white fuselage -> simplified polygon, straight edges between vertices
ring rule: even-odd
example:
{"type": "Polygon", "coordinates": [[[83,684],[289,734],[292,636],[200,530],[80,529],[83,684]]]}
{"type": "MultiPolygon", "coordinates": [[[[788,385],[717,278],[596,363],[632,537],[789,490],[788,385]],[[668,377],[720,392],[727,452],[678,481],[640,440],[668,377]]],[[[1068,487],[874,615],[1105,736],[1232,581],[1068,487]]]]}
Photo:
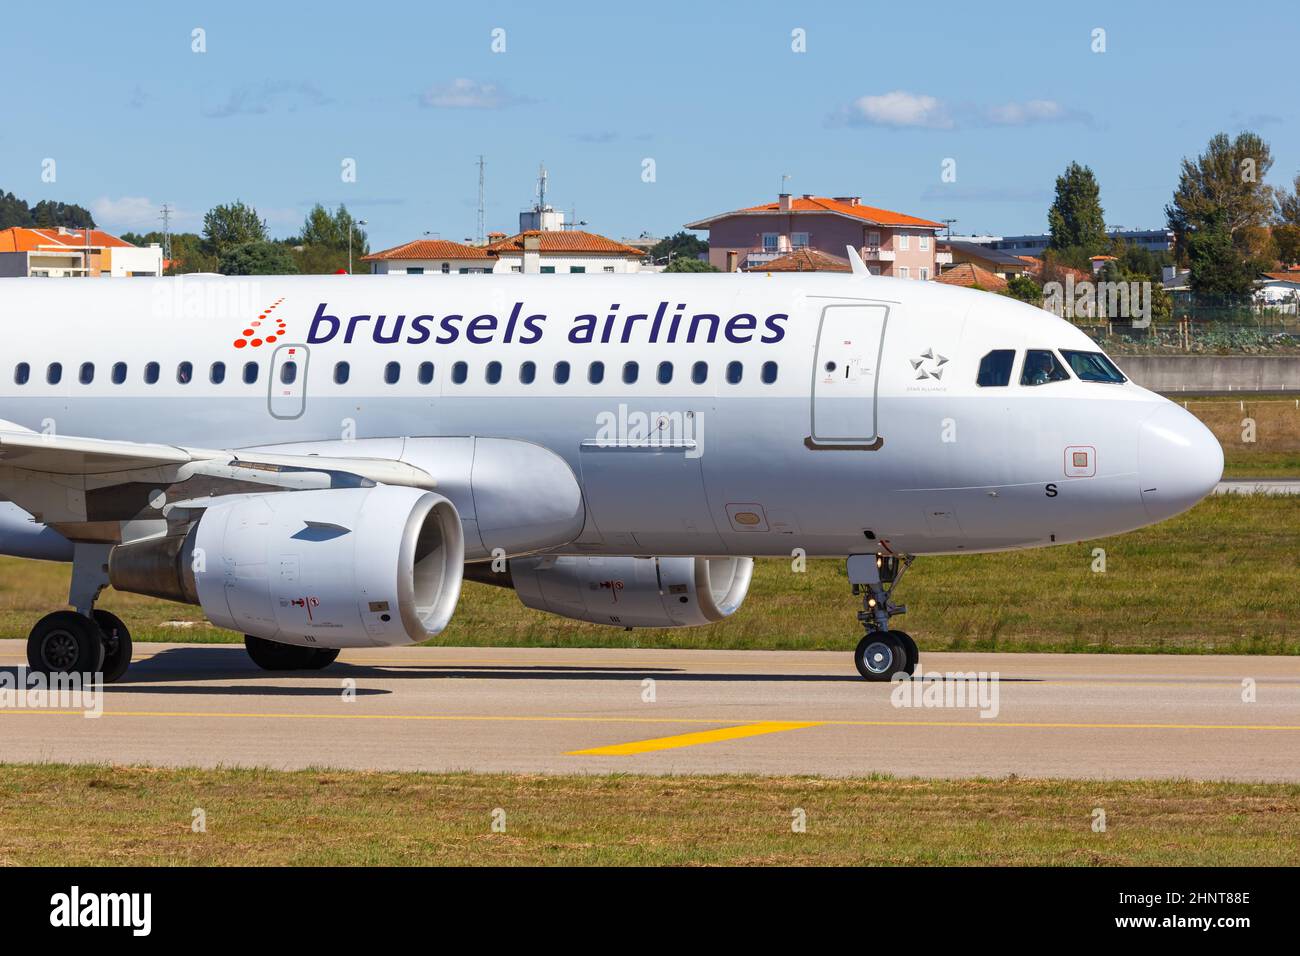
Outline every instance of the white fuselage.
{"type": "MultiPolygon", "coordinates": [[[[1210,491],[1222,472],[1222,453],[1210,433],[1183,409],[1134,384],[1069,380],[1019,385],[1026,349],[1099,351],[1081,331],[1044,311],[993,295],[916,281],[837,275],[749,275],[207,278],[106,280],[0,280],[5,337],[0,365],[0,420],[57,434],[217,448],[330,444],[331,454],[401,457],[405,437],[468,436],[513,438],[541,445],[564,458],[580,484],[587,511],[584,530],[555,550],[604,554],[834,556],[885,549],[914,554],[988,551],[1096,538],[1150,524],[1186,509],[1210,491]],[[1009,385],[977,386],[981,359],[992,350],[1015,350],[1009,385]]],[[[0,528],[0,551],[24,552],[0,528]]]]}

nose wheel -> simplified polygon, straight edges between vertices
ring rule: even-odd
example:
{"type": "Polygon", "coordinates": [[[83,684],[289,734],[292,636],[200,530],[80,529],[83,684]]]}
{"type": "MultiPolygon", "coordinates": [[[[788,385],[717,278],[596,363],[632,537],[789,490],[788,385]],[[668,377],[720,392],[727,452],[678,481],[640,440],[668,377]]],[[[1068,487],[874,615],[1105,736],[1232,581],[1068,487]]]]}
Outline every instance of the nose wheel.
{"type": "Polygon", "coordinates": [[[919,662],[919,650],[914,640],[906,632],[890,629],[890,619],[895,615],[905,613],[906,607],[891,601],[891,594],[913,559],[909,556],[881,555],[851,555],[848,560],[848,569],[854,595],[862,595],[863,609],[856,615],[866,631],[854,650],[854,665],[865,680],[886,683],[899,675],[912,676],[919,662]]]}

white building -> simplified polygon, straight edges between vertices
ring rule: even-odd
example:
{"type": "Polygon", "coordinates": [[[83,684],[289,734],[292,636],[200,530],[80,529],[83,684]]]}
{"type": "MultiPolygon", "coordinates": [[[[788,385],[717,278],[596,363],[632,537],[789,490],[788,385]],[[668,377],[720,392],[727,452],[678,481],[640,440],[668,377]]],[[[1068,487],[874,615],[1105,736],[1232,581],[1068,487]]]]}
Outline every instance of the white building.
{"type": "Polygon", "coordinates": [[[97,277],[160,276],[165,271],[161,248],[157,243],[146,247],[138,247],[100,230],[79,230],[62,227],[44,228],[11,227],[0,231],[0,277],[97,277]]]}

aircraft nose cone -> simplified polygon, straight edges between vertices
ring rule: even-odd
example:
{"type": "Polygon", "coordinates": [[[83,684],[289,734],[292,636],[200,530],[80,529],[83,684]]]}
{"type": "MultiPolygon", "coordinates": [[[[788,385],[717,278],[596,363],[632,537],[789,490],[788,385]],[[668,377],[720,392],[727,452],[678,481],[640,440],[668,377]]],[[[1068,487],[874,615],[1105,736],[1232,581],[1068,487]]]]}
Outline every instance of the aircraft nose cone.
{"type": "Polygon", "coordinates": [[[1171,517],[1190,508],[1211,492],[1222,477],[1224,459],[1222,449],[1217,440],[1203,423],[1180,406],[1171,403],[1159,409],[1142,422],[1139,440],[1139,472],[1141,496],[1145,510],[1156,521],[1171,517]]]}

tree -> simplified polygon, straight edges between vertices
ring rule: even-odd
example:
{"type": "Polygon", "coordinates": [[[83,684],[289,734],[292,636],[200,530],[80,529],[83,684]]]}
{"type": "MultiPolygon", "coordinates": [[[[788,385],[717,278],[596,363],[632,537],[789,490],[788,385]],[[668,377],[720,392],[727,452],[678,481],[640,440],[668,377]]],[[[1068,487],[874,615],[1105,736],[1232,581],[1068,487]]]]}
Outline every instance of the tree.
{"type": "Polygon", "coordinates": [[[51,228],[60,227],[75,228],[96,227],[90,211],[78,205],[43,199],[31,208],[33,225],[40,228],[51,228]]]}
{"type": "Polygon", "coordinates": [[[1049,248],[1061,254],[1067,254],[1071,260],[1086,259],[1107,249],[1107,242],[1104,215],[1099,199],[1099,187],[1091,168],[1072,162],[1056,180],[1054,200],[1048,212],[1048,221],[1051,237],[1049,248]]]}
{"type": "Polygon", "coordinates": [[[215,206],[204,216],[203,233],[206,252],[219,258],[229,249],[242,244],[267,242],[268,238],[266,222],[258,216],[256,209],[238,200],[231,204],[215,206]]]}
{"type": "Polygon", "coordinates": [[[1224,229],[1234,239],[1243,228],[1265,224],[1273,210],[1275,196],[1263,181],[1273,162],[1270,148],[1257,134],[1247,131],[1230,141],[1226,134],[1220,133],[1211,139],[1205,152],[1195,160],[1183,159],[1178,186],[1165,212],[1180,245],[1191,232],[1213,225],[1217,229],[1224,229]]]}
{"type": "Polygon", "coordinates": [[[1033,278],[1027,275],[1021,274],[1009,277],[1005,291],[1005,294],[1012,298],[1031,304],[1041,306],[1043,299],[1042,289],[1038,285],[1033,278]]]}
{"type": "Polygon", "coordinates": [[[1274,189],[1274,222],[1281,224],[1286,224],[1300,227],[1300,175],[1297,175],[1294,180],[1292,189],[1289,193],[1285,188],[1274,189]]]}
{"type": "Polygon", "coordinates": [[[1187,234],[1186,253],[1191,272],[1189,284],[1198,297],[1205,297],[1224,302],[1243,299],[1252,292],[1255,277],[1262,269],[1260,263],[1244,255],[1234,242],[1230,229],[1224,221],[1216,219],[1205,223],[1187,234]]]}
{"type": "Polygon", "coordinates": [[[662,239],[652,247],[649,254],[656,261],[666,259],[675,260],[680,257],[699,259],[701,255],[706,255],[708,251],[708,243],[694,235],[684,231],[680,231],[672,236],[662,239]]]}
{"type": "Polygon", "coordinates": [[[1273,226],[1272,235],[1277,248],[1278,258],[1283,265],[1288,268],[1300,261],[1300,226],[1285,223],[1273,226]]]}
{"type": "Polygon", "coordinates": [[[369,253],[368,237],[342,204],[333,214],[318,202],[309,212],[304,223],[300,243],[301,248],[294,254],[303,273],[320,274],[332,273],[348,266],[348,237],[351,233],[351,253],[354,261],[369,253]]]}
{"type": "Polygon", "coordinates": [[[31,211],[26,202],[10,192],[0,191],[0,229],[5,229],[13,227],[27,227],[33,225],[33,221],[31,211]]]}
{"type": "Polygon", "coordinates": [[[1273,163],[1269,147],[1256,133],[1245,131],[1232,140],[1224,133],[1216,134],[1196,160],[1183,159],[1178,186],[1165,212],[1171,229],[1175,232],[1179,254],[1191,266],[1191,288],[1199,295],[1239,298],[1250,294],[1255,274],[1268,266],[1267,260],[1276,255],[1263,230],[1275,207],[1275,193],[1262,182],[1273,163]]]}
{"type": "Polygon", "coordinates": [[[722,271],[701,259],[683,257],[673,259],[664,270],[667,273],[696,273],[718,272],[722,271]]]}
{"type": "Polygon", "coordinates": [[[298,270],[290,248],[281,243],[262,241],[253,241],[228,247],[219,258],[219,271],[225,275],[281,275],[296,274],[298,270]]]}

